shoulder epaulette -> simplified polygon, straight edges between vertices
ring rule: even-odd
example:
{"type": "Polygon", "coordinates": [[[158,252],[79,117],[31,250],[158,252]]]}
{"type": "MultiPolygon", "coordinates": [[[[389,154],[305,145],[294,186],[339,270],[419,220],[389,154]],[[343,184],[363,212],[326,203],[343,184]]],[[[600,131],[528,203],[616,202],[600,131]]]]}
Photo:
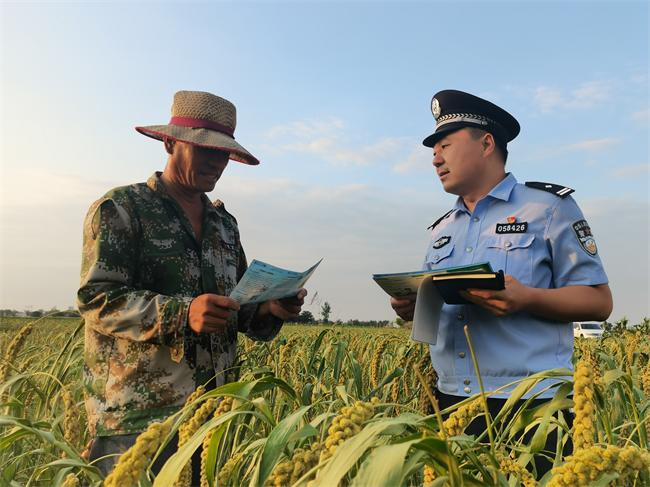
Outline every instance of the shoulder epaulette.
{"type": "Polygon", "coordinates": [[[574,192],[574,189],[560,185],[550,183],[540,182],[526,182],[525,185],[532,188],[548,192],[553,194],[561,198],[564,198],[574,192]]]}
{"type": "Polygon", "coordinates": [[[450,215],[454,210],[454,208],[446,213],[441,217],[433,223],[428,227],[427,226],[427,230],[433,230],[439,223],[450,215]]]}

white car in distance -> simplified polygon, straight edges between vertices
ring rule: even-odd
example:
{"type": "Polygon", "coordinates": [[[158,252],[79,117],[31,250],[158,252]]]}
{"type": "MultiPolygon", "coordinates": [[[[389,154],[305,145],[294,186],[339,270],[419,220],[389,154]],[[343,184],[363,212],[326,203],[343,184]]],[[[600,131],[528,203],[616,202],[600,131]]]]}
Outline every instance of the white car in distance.
{"type": "Polygon", "coordinates": [[[573,326],[574,337],[597,338],[601,337],[604,331],[600,324],[601,323],[587,322],[575,322],[573,326]]]}

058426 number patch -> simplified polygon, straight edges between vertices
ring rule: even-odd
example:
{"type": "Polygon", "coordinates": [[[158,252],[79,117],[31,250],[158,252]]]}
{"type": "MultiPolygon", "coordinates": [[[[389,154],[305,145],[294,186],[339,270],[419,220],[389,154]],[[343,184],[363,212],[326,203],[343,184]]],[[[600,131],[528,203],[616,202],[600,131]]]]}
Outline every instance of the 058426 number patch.
{"type": "Polygon", "coordinates": [[[528,228],[528,222],[518,222],[516,223],[500,223],[496,224],[496,233],[499,234],[522,233],[526,233],[528,228]]]}

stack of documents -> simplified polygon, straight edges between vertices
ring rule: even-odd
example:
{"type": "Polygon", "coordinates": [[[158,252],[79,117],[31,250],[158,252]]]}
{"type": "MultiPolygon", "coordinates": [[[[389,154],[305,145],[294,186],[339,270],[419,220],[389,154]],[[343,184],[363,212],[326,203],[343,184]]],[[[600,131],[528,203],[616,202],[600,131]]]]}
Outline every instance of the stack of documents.
{"type": "Polygon", "coordinates": [[[373,278],[378,285],[391,296],[398,299],[416,295],[416,300],[412,332],[412,340],[433,344],[437,343],[437,331],[443,302],[449,304],[464,304],[468,303],[458,292],[470,288],[492,289],[497,290],[504,289],[504,276],[503,271],[494,272],[488,262],[463,266],[453,267],[428,271],[420,271],[386,274],[374,274],[373,278]]]}

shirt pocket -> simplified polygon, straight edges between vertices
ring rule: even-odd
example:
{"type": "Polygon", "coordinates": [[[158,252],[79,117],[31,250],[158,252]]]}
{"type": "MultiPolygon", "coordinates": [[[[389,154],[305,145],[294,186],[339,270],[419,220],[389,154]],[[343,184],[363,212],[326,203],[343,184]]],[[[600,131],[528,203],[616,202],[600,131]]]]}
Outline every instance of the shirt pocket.
{"type": "Polygon", "coordinates": [[[450,243],[439,249],[431,248],[427,256],[426,264],[429,269],[434,269],[438,268],[449,267],[451,259],[449,258],[453,255],[454,245],[450,243]]]}
{"type": "Polygon", "coordinates": [[[138,271],[140,278],[141,285],[145,288],[159,293],[173,295],[177,293],[180,289],[175,289],[179,284],[188,260],[187,250],[180,239],[165,236],[165,238],[152,238],[144,242],[142,246],[141,261],[138,271]]]}
{"type": "Polygon", "coordinates": [[[528,285],[532,284],[533,243],[535,239],[535,235],[531,234],[524,234],[520,235],[510,234],[500,235],[490,237],[486,243],[486,256],[495,271],[503,270],[505,274],[511,275],[524,284],[528,285]]]}

